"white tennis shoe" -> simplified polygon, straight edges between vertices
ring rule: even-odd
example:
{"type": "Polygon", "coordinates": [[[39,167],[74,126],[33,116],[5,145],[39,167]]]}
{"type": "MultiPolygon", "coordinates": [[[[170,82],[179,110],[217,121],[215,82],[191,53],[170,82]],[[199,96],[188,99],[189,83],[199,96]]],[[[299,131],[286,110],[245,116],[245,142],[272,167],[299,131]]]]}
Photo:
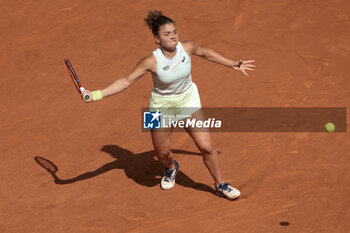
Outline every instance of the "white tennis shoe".
{"type": "Polygon", "coordinates": [[[166,168],[164,175],[161,181],[161,188],[165,190],[167,190],[173,188],[175,184],[175,178],[179,170],[179,163],[175,160],[174,159],[174,164],[175,168],[171,170],[170,170],[166,168]]]}
{"type": "Polygon", "coordinates": [[[234,188],[227,183],[225,182],[223,182],[216,186],[215,185],[216,193],[219,197],[220,196],[228,198],[229,200],[233,200],[237,199],[240,195],[241,194],[239,190],[234,188]]]}

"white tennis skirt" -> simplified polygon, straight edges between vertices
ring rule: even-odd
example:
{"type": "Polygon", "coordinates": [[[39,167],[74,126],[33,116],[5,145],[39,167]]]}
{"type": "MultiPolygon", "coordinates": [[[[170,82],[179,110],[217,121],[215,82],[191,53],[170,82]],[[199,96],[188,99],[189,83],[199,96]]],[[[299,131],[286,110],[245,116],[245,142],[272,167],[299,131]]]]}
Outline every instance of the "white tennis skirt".
{"type": "Polygon", "coordinates": [[[162,118],[164,118],[175,121],[183,119],[192,116],[190,115],[202,108],[201,105],[198,89],[195,83],[192,83],[191,87],[183,93],[178,95],[172,95],[166,96],[157,94],[152,90],[149,100],[149,111],[160,111],[162,118]]]}

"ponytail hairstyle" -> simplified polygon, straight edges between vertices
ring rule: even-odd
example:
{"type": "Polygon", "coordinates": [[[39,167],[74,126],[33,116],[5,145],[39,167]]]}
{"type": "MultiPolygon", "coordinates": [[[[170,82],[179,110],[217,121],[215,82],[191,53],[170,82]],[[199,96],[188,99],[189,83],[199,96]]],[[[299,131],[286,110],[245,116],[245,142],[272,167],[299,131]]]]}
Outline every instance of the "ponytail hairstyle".
{"type": "Polygon", "coordinates": [[[150,10],[152,11],[149,11],[147,16],[144,20],[152,32],[154,36],[158,35],[159,29],[162,25],[171,23],[175,25],[175,22],[170,18],[162,14],[162,11],[154,10],[150,10]]]}

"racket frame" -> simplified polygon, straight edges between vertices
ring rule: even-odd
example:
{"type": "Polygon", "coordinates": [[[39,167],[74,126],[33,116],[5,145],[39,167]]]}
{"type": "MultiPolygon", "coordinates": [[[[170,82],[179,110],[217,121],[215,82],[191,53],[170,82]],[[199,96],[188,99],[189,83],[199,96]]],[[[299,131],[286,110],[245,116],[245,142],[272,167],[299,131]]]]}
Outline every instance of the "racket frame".
{"type": "MultiPolygon", "coordinates": [[[[73,67],[68,58],[64,60],[72,80],[77,90],[80,94],[85,91],[85,88],[81,85],[80,81],[77,76],[73,67]]],[[[88,100],[90,99],[90,95],[88,94],[86,94],[82,97],[86,100],[88,100]]]]}

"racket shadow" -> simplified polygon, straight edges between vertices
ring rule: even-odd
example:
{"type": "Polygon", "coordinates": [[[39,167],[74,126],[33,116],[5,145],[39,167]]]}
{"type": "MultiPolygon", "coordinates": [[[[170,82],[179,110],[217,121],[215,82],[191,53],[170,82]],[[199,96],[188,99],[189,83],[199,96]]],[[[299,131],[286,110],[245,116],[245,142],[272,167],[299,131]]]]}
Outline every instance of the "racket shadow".
{"type": "MultiPolygon", "coordinates": [[[[155,151],[153,150],[137,154],[116,145],[106,145],[101,148],[101,152],[106,152],[116,160],[109,163],[107,163],[93,171],[86,172],[75,177],[67,179],[60,179],[57,174],[58,168],[54,163],[42,157],[35,157],[35,161],[42,167],[49,172],[49,173],[53,178],[55,183],[60,185],[69,184],[92,178],[112,170],[117,169],[124,170],[126,176],[134,181],[138,184],[143,186],[152,187],[160,185],[160,181],[164,171],[164,167],[159,161],[155,160],[155,151]]],[[[208,185],[196,182],[193,180],[180,170],[177,176],[176,181],[177,184],[182,186],[212,193],[216,191],[208,185]]],[[[199,153],[181,150],[171,150],[175,154],[202,155],[199,153]]]]}

